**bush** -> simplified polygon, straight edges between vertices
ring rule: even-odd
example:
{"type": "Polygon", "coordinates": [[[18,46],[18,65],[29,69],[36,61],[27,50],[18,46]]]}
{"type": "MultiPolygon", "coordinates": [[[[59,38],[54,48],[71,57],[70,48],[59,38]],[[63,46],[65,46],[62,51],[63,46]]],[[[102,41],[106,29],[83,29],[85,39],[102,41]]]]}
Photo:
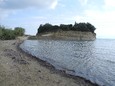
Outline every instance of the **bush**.
{"type": "Polygon", "coordinates": [[[38,29],[37,35],[40,33],[50,32],[54,32],[62,30],[63,31],[71,31],[69,30],[75,31],[88,32],[92,32],[93,34],[96,29],[92,24],[88,23],[76,23],[76,21],[74,25],[70,24],[66,25],[64,24],[60,24],[60,26],[56,25],[54,25],[54,26],[48,23],[47,23],[44,25],[40,25],[40,27],[38,29]]]}
{"type": "Polygon", "coordinates": [[[2,34],[1,39],[4,40],[8,40],[15,39],[16,35],[15,37],[14,30],[8,29],[2,29],[2,34]]]}
{"type": "Polygon", "coordinates": [[[20,27],[16,27],[15,30],[5,28],[4,26],[0,26],[0,39],[3,40],[9,40],[14,39],[18,36],[20,36],[24,35],[25,30],[24,29],[20,27]]]}
{"type": "Polygon", "coordinates": [[[21,27],[15,27],[14,31],[16,36],[23,36],[25,32],[25,29],[21,27]]]}
{"type": "Polygon", "coordinates": [[[54,26],[48,23],[47,23],[44,25],[41,24],[38,29],[38,33],[36,34],[40,33],[51,32],[56,32],[59,28],[59,26],[55,25],[54,26]]]}

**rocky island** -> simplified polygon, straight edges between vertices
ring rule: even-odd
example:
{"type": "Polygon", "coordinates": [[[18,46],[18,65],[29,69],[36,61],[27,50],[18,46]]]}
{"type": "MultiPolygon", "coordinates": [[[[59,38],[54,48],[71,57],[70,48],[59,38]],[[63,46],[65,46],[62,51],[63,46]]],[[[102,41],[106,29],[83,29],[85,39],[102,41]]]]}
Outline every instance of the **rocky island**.
{"type": "Polygon", "coordinates": [[[94,32],[96,29],[92,24],[88,23],[76,23],[76,21],[74,25],[70,24],[66,25],[64,24],[60,24],[60,26],[56,25],[52,25],[48,23],[47,23],[43,25],[41,25],[39,26],[37,34],[36,34],[38,38],[43,38],[41,39],[46,38],[59,39],[63,39],[78,40],[86,40],[90,41],[89,40],[91,41],[96,39],[96,33],[94,32]]]}

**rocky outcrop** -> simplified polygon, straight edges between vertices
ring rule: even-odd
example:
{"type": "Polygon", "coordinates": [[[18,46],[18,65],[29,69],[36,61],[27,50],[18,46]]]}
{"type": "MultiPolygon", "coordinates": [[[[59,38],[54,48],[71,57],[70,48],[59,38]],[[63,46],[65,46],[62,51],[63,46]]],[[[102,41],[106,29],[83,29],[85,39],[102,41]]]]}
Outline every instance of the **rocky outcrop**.
{"type": "Polygon", "coordinates": [[[49,38],[47,37],[57,38],[64,39],[77,40],[86,40],[91,41],[96,39],[96,34],[91,32],[87,32],[75,31],[59,31],[57,32],[56,32],[52,33],[54,32],[43,33],[38,36],[49,38]]]}

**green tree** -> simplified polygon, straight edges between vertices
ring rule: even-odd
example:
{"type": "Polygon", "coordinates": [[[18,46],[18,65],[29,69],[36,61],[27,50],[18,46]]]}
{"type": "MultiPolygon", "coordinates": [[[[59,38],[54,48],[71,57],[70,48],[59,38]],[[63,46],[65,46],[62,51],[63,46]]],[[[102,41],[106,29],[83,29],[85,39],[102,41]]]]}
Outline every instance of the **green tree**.
{"type": "Polygon", "coordinates": [[[0,40],[2,36],[2,29],[0,29],[0,40]]]}
{"type": "Polygon", "coordinates": [[[75,23],[72,30],[74,31],[78,31],[78,23],[75,22],[75,23]]]}
{"type": "Polygon", "coordinates": [[[60,24],[60,29],[64,31],[68,31],[72,29],[72,24],[64,25],[65,24],[60,24]]]}
{"type": "Polygon", "coordinates": [[[89,29],[93,34],[96,29],[92,24],[88,23],[86,24],[88,29],[89,29]]]}
{"type": "Polygon", "coordinates": [[[14,31],[16,36],[23,36],[25,32],[25,29],[21,27],[15,27],[14,31]]]}
{"type": "Polygon", "coordinates": [[[38,29],[37,36],[39,32],[40,33],[41,33],[43,29],[43,25],[41,24],[38,29]]]}
{"type": "Polygon", "coordinates": [[[78,30],[84,32],[89,32],[90,31],[86,24],[87,23],[79,23],[78,26],[78,30]]]}
{"type": "Polygon", "coordinates": [[[76,21],[74,25],[70,24],[66,25],[64,24],[60,24],[60,26],[56,25],[54,25],[54,26],[48,23],[47,23],[44,25],[40,25],[38,29],[37,36],[38,34],[39,33],[52,32],[61,31],[59,30],[66,31],[71,31],[69,30],[76,31],[89,32],[95,33],[94,32],[96,28],[91,24],[89,23],[76,23],[76,21]]]}
{"type": "Polygon", "coordinates": [[[3,28],[5,27],[0,25],[0,40],[2,37],[2,29],[5,29],[3,28]]]}
{"type": "Polygon", "coordinates": [[[14,30],[8,29],[2,29],[2,34],[1,38],[2,40],[6,40],[15,39],[15,37],[14,30]]]}
{"type": "Polygon", "coordinates": [[[54,30],[54,29],[52,25],[48,23],[44,24],[46,25],[40,25],[38,29],[38,33],[49,32],[55,31],[54,30]]]}

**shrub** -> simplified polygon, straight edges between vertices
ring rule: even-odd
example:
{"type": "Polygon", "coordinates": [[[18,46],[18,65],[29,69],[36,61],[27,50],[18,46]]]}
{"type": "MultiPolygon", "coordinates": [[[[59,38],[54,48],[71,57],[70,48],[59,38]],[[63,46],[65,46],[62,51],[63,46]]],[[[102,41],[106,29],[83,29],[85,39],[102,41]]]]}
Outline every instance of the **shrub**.
{"type": "Polygon", "coordinates": [[[0,39],[3,40],[9,40],[14,39],[18,36],[20,36],[24,35],[25,30],[24,29],[20,27],[16,27],[15,30],[9,29],[8,27],[8,29],[3,26],[0,26],[0,39]]]}
{"type": "Polygon", "coordinates": [[[63,31],[71,31],[69,30],[76,31],[89,32],[95,33],[94,32],[96,29],[92,24],[88,23],[76,23],[76,21],[74,25],[70,24],[66,25],[64,24],[60,24],[60,26],[56,25],[54,25],[54,26],[48,23],[47,23],[44,25],[40,25],[38,29],[37,36],[38,34],[39,33],[50,32],[54,32],[62,30],[63,31]]]}
{"type": "Polygon", "coordinates": [[[23,36],[25,32],[25,29],[21,27],[15,27],[14,32],[16,36],[23,36]]]}
{"type": "Polygon", "coordinates": [[[8,40],[15,39],[16,35],[15,37],[14,30],[8,29],[2,29],[2,34],[1,39],[4,40],[8,40]]]}

